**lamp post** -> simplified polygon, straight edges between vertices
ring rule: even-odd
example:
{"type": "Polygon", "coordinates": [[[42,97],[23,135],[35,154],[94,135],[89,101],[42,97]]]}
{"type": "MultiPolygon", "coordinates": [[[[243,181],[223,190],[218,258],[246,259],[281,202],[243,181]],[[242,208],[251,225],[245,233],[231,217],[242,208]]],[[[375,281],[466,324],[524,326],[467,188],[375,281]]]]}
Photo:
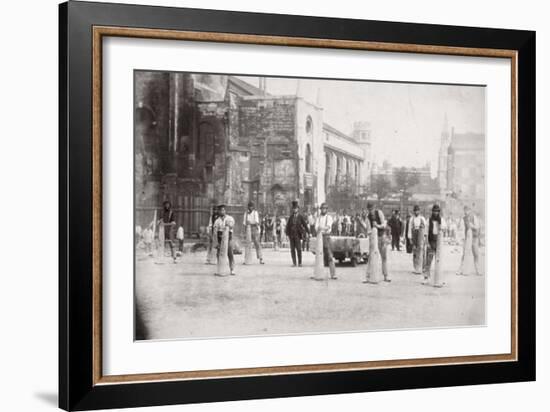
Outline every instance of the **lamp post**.
{"type": "Polygon", "coordinates": [[[404,189],[401,189],[399,190],[400,194],[400,212],[401,214],[403,210],[404,196],[404,191],[405,193],[404,189]]]}

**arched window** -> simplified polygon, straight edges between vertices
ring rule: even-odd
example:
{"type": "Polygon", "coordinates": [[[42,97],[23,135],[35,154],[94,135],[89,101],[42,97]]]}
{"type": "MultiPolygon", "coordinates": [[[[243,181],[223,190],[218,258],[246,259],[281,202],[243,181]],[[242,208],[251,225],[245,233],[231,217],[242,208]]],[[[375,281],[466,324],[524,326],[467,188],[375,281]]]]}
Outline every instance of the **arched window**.
{"type": "Polygon", "coordinates": [[[312,153],[310,143],[306,144],[305,153],[305,168],[307,173],[311,173],[312,171],[312,153]]]}
{"type": "Polygon", "coordinates": [[[327,153],[325,153],[325,192],[328,192],[328,188],[330,183],[331,169],[330,155],[327,151],[327,153]]]}
{"type": "Polygon", "coordinates": [[[311,116],[307,116],[306,123],[306,134],[309,136],[313,134],[313,122],[311,116]]]}

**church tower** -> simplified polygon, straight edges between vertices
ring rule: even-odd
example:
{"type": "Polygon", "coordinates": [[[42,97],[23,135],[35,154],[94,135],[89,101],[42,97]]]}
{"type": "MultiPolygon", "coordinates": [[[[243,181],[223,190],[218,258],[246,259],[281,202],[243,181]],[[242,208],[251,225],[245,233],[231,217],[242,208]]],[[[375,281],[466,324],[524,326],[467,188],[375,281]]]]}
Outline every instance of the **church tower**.
{"type": "Polygon", "coordinates": [[[440,192],[442,195],[447,191],[448,187],[447,177],[448,159],[448,150],[450,143],[450,137],[448,121],[447,116],[445,112],[443,127],[441,134],[439,155],[438,158],[438,181],[440,192]]]}

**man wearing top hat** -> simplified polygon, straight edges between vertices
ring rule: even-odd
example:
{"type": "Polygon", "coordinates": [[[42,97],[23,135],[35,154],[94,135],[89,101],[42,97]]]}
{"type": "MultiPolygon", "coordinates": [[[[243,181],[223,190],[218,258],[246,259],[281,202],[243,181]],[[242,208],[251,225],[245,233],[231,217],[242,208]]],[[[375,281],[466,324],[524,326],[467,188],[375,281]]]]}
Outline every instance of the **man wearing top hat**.
{"type": "Polygon", "coordinates": [[[260,225],[261,223],[258,212],[255,208],[254,202],[249,202],[243,220],[243,226],[246,232],[247,226],[250,226],[251,232],[251,239],[254,245],[256,252],[257,259],[259,260],[260,264],[264,264],[262,253],[262,249],[260,243],[260,225]]]}
{"type": "Polygon", "coordinates": [[[227,249],[227,253],[229,262],[230,270],[230,274],[235,276],[234,267],[233,243],[232,240],[233,230],[235,223],[234,218],[226,214],[225,204],[218,205],[218,212],[216,221],[214,223],[214,231],[217,235],[217,256],[219,260],[220,254],[220,249],[221,247],[223,234],[226,227],[229,229],[228,245],[227,249]]]}
{"type": "Polygon", "coordinates": [[[286,226],[285,233],[289,240],[290,244],[290,249],[292,261],[295,267],[298,262],[298,266],[302,267],[302,243],[305,239],[308,231],[306,219],[299,212],[299,206],[297,201],[292,201],[292,212],[288,219],[288,222],[286,226]]]}

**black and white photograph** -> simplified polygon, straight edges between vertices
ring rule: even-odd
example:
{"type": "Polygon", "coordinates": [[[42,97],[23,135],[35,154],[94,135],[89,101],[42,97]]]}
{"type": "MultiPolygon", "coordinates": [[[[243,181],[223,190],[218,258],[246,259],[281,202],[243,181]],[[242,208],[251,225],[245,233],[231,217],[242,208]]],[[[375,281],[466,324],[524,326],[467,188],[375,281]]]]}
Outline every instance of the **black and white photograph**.
{"type": "Polygon", "coordinates": [[[482,327],[486,324],[485,221],[485,179],[486,89],[483,85],[392,82],[345,79],[300,78],[164,71],[139,69],[134,71],[134,252],[135,340],[211,338],[458,327],[482,327]]]}

